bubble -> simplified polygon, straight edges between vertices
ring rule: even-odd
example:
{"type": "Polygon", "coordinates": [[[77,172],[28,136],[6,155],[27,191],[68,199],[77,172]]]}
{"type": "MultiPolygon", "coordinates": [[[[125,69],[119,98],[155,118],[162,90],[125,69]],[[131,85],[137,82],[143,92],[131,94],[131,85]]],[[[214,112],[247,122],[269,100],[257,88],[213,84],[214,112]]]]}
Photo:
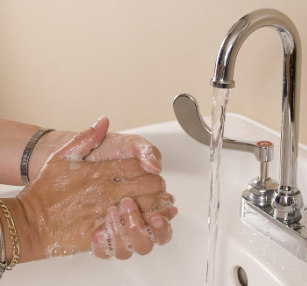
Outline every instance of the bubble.
{"type": "Polygon", "coordinates": [[[51,251],[51,257],[59,257],[61,254],[61,248],[59,247],[54,247],[51,251]]]}
{"type": "Polygon", "coordinates": [[[125,243],[126,249],[131,252],[134,252],[134,249],[126,233],[126,231],[122,223],[122,226],[120,230],[120,236],[121,240],[125,243]]]}
{"type": "Polygon", "coordinates": [[[152,232],[151,228],[148,226],[146,226],[144,230],[145,232],[148,236],[153,242],[156,242],[154,234],[152,232]]]}
{"type": "Polygon", "coordinates": [[[65,256],[70,255],[70,248],[68,247],[62,247],[61,252],[62,255],[65,256]]]}
{"type": "Polygon", "coordinates": [[[71,255],[75,255],[81,252],[76,246],[72,246],[71,249],[71,255]]]}
{"type": "Polygon", "coordinates": [[[112,178],[112,181],[117,183],[121,183],[125,181],[125,180],[123,176],[116,176],[112,178]]]}
{"type": "Polygon", "coordinates": [[[69,153],[65,155],[65,159],[68,161],[80,161],[82,160],[82,156],[81,158],[80,154],[74,153],[69,153]]]}
{"type": "Polygon", "coordinates": [[[69,169],[72,170],[76,170],[80,168],[80,164],[79,164],[76,162],[72,161],[69,166],[69,169]]]}
{"type": "Polygon", "coordinates": [[[134,249],[131,243],[129,242],[127,242],[126,246],[129,251],[134,252],[134,249]]]}
{"type": "Polygon", "coordinates": [[[99,238],[97,243],[93,243],[92,245],[92,249],[93,251],[98,247],[102,249],[108,257],[109,256],[115,256],[116,252],[115,244],[114,235],[112,232],[110,225],[110,224],[107,220],[104,230],[101,232],[100,233],[99,238]],[[94,250],[93,248],[94,246],[94,250]]]}
{"type": "Polygon", "coordinates": [[[93,178],[97,178],[100,177],[100,173],[99,172],[95,172],[97,173],[94,173],[93,178]]]}

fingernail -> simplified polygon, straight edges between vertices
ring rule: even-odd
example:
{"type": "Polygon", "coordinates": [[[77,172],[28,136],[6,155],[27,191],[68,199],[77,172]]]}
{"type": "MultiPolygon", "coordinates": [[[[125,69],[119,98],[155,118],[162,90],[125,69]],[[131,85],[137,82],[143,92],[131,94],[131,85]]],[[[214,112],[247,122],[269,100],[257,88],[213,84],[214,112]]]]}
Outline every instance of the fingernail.
{"type": "Polygon", "coordinates": [[[93,128],[98,129],[107,119],[107,117],[103,115],[104,116],[99,117],[99,118],[92,126],[93,128]]]}
{"type": "Polygon", "coordinates": [[[147,155],[159,164],[158,165],[161,169],[161,160],[157,160],[159,159],[152,153],[152,154],[147,155]]]}
{"type": "Polygon", "coordinates": [[[164,222],[162,218],[159,216],[153,216],[155,217],[151,218],[150,223],[151,226],[157,229],[159,229],[163,227],[164,226],[164,222]]]}
{"type": "Polygon", "coordinates": [[[161,172],[162,168],[161,161],[160,162],[154,154],[153,154],[149,156],[153,159],[151,163],[154,168],[155,168],[161,172]]]}
{"type": "Polygon", "coordinates": [[[150,155],[146,156],[145,156],[141,163],[141,165],[145,171],[146,171],[150,173],[157,174],[161,173],[162,169],[160,162],[159,162],[153,154],[150,155]]]}
{"type": "Polygon", "coordinates": [[[162,158],[157,158],[153,153],[153,155],[155,158],[158,163],[159,161],[159,163],[161,166],[162,158]]]}
{"type": "Polygon", "coordinates": [[[133,199],[129,198],[125,198],[121,200],[120,204],[119,208],[120,206],[120,211],[125,214],[126,213],[130,213],[137,210],[138,208],[136,204],[133,199]]]}

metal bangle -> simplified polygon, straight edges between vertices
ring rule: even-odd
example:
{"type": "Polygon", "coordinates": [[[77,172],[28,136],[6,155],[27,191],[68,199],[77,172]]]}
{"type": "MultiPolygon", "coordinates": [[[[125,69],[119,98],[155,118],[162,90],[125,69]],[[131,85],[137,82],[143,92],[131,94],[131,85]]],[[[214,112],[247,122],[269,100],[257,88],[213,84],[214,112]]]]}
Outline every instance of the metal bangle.
{"type": "Polygon", "coordinates": [[[7,268],[7,264],[5,250],[5,244],[3,231],[1,223],[0,224],[0,239],[1,253],[0,270],[0,279],[1,279],[3,274],[7,268]]]}
{"type": "Polygon", "coordinates": [[[39,129],[31,138],[27,144],[27,146],[26,146],[22,156],[20,169],[22,182],[26,185],[29,181],[28,173],[29,167],[29,163],[30,157],[32,153],[34,148],[38,141],[43,135],[47,133],[56,130],[54,129],[47,129],[41,128],[43,129],[39,129]]]}

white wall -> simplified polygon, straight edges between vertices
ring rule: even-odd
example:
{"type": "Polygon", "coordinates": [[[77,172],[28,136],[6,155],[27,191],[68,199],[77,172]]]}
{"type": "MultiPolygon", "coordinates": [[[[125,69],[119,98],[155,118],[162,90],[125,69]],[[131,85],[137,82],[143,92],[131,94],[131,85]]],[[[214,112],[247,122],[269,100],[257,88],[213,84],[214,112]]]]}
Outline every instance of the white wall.
{"type": "MultiPolygon", "coordinates": [[[[300,141],[307,144],[307,94],[306,68],[307,62],[307,2],[302,0],[223,0],[108,0],[0,0],[0,115],[7,118],[63,129],[79,130],[85,128],[103,114],[108,115],[111,121],[111,130],[115,131],[174,119],[172,101],[175,95],[185,92],[195,95],[200,103],[203,115],[209,115],[211,107],[211,88],[209,84],[213,71],[215,59],[220,44],[228,29],[244,14],[260,8],[275,8],[287,14],[296,24],[301,36],[303,56],[300,141]]],[[[231,97],[229,110],[247,116],[279,130],[281,116],[282,48],[280,40],[275,31],[268,29],[262,29],[250,37],[243,46],[239,54],[235,73],[236,87],[231,97]]]]}

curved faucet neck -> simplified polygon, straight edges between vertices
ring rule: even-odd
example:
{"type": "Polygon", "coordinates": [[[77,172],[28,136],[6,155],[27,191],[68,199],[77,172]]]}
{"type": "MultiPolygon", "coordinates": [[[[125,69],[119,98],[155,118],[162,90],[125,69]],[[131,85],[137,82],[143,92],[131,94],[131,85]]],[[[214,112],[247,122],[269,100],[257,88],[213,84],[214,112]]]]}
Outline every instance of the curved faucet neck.
{"type": "Polygon", "coordinates": [[[301,46],[299,34],[293,22],[284,14],[276,10],[270,9],[262,9],[253,12],[241,18],[229,31],[222,43],[216,61],[214,75],[211,81],[211,86],[219,88],[230,88],[234,87],[235,83],[233,79],[236,57],[245,39],[254,31],[262,27],[270,27],[276,30],[279,34],[282,40],[284,56],[283,86],[282,95],[281,155],[280,174],[280,185],[279,190],[282,192],[292,193],[297,191],[297,165],[298,145],[299,111],[300,89],[301,67],[301,46]]]}

